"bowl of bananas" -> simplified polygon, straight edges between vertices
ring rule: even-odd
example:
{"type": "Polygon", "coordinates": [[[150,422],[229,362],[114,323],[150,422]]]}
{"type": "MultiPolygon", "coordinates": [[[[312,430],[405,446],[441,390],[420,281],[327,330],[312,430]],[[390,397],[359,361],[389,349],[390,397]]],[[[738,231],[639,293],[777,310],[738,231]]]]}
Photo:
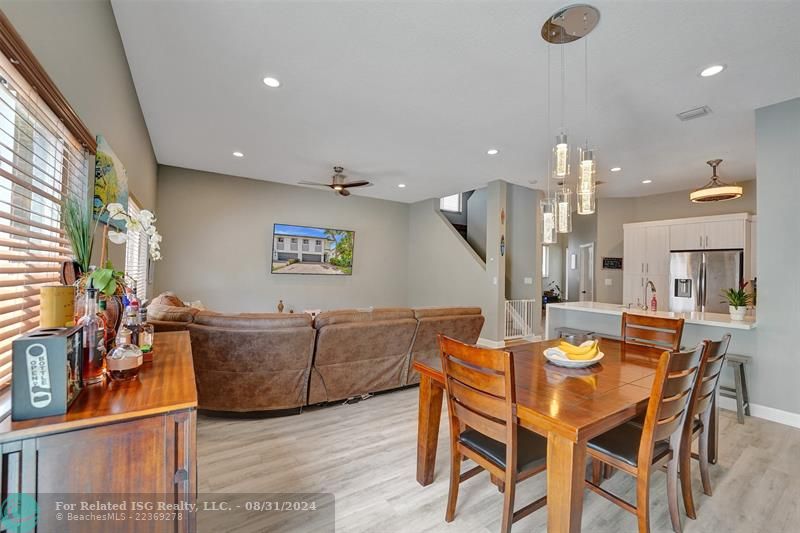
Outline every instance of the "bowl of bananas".
{"type": "Polygon", "coordinates": [[[568,368],[582,368],[590,366],[599,362],[605,356],[599,349],[599,340],[588,340],[577,345],[561,340],[557,346],[548,348],[544,352],[544,356],[552,363],[556,365],[568,368]]]}

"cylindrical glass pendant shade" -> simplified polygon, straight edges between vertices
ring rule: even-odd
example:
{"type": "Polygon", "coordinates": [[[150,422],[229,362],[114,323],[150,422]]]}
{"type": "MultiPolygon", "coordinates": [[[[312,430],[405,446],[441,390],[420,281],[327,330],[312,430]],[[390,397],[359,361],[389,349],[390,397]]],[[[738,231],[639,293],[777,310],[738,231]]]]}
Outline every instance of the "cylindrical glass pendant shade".
{"type": "Polygon", "coordinates": [[[596,208],[596,185],[595,176],[597,164],[593,151],[588,149],[582,149],[580,152],[580,172],[578,177],[577,190],[577,212],[581,215],[586,215],[594,213],[596,208]]]}
{"type": "Polygon", "coordinates": [[[553,152],[554,159],[553,163],[554,175],[555,178],[565,178],[569,173],[569,146],[566,134],[562,133],[556,137],[556,143],[553,152]]]}
{"type": "Polygon", "coordinates": [[[542,244],[553,244],[557,242],[556,225],[556,210],[555,199],[552,197],[548,197],[540,202],[540,207],[542,230],[542,244]]]}
{"type": "Polygon", "coordinates": [[[564,187],[556,191],[555,201],[556,205],[556,229],[558,233],[570,233],[572,230],[571,203],[572,192],[568,187],[564,187]]]}

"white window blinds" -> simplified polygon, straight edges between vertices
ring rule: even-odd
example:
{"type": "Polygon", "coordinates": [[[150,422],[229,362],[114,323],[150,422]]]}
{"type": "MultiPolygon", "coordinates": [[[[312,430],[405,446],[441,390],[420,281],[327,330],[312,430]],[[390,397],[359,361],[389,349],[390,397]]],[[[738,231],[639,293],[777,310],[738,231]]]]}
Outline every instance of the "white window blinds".
{"type": "Polygon", "coordinates": [[[460,213],[462,209],[461,202],[461,193],[452,195],[440,198],[440,210],[442,211],[455,212],[460,213]]]}
{"type": "Polygon", "coordinates": [[[88,203],[87,191],[89,155],[16,70],[4,55],[0,54],[0,164],[0,388],[9,384],[11,371],[11,343],[15,337],[39,325],[39,288],[45,284],[59,283],[60,262],[71,259],[71,251],[60,225],[62,200],[69,195],[88,203]]]}
{"type": "MultiPolygon", "coordinates": [[[[125,270],[126,274],[135,281],[136,293],[140,301],[147,299],[148,267],[148,237],[141,229],[136,231],[128,229],[127,234],[125,270]]],[[[133,199],[129,197],[129,205],[128,209],[129,215],[133,218],[138,218],[140,209],[133,199]]]]}

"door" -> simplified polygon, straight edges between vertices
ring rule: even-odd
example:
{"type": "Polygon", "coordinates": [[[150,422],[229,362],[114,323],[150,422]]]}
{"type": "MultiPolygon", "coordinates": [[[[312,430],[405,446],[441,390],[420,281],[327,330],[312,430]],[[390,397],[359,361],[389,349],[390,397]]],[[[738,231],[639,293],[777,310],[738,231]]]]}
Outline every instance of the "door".
{"type": "Polygon", "coordinates": [[[594,301],[594,243],[581,245],[579,249],[579,301],[594,301]]]}
{"type": "Polygon", "coordinates": [[[711,251],[705,253],[705,280],[703,289],[705,294],[705,312],[722,313],[728,313],[728,303],[723,301],[722,291],[732,288],[738,288],[742,282],[743,270],[743,253],[740,249],[733,251],[711,251]]]}
{"type": "Polygon", "coordinates": [[[705,222],[705,233],[704,248],[709,249],[744,249],[745,246],[746,220],[725,220],[721,221],[705,222]]]}
{"type": "Polygon", "coordinates": [[[704,248],[704,223],[684,223],[682,224],[676,224],[669,226],[669,249],[673,251],[696,250],[704,248]]]}

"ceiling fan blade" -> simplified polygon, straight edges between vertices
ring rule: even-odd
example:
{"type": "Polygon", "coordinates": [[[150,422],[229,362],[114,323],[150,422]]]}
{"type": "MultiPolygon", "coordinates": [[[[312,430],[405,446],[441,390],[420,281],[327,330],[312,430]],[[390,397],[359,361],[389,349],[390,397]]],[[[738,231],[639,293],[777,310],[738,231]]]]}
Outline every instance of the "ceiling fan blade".
{"type": "Polygon", "coordinates": [[[316,182],[306,181],[299,181],[298,184],[315,186],[328,187],[330,188],[332,186],[329,184],[316,182]]]}
{"type": "Polygon", "coordinates": [[[347,183],[342,183],[341,186],[345,188],[356,187],[360,187],[370,185],[372,184],[368,181],[362,180],[358,180],[360,181],[356,181],[347,183]]]}
{"type": "Polygon", "coordinates": [[[336,192],[340,195],[345,197],[350,196],[351,193],[346,189],[343,189],[336,192]]]}

